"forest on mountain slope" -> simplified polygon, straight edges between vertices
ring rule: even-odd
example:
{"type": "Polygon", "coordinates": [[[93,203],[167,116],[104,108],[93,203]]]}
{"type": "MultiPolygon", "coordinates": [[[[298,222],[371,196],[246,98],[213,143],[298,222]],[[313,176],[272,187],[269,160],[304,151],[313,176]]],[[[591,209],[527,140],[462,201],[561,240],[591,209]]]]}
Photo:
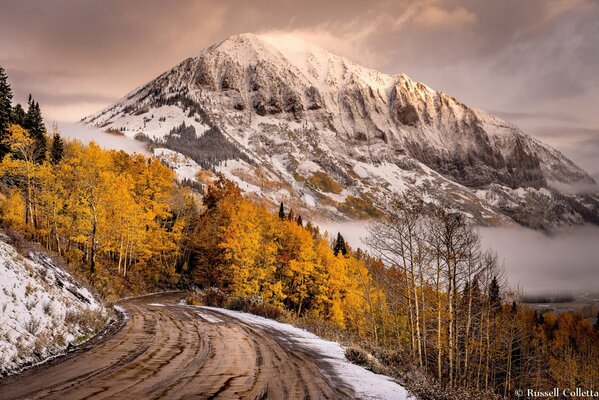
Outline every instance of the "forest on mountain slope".
{"type": "Polygon", "coordinates": [[[97,145],[62,140],[57,128],[48,135],[38,103],[30,98],[27,111],[13,103],[5,72],[0,68],[0,222],[2,229],[15,231],[63,257],[75,275],[90,284],[106,300],[163,289],[200,289],[204,303],[248,311],[290,321],[350,345],[347,356],[373,370],[393,375],[421,398],[513,398],[515,388],[549,390],[554,387],[599,390],[599,326],[574,313],[539,313],[520,303],[518,294],[503,288],[503,272],[494,253],[482,250],[479,237],[460,214],[430,206],[411,195],[397,196],[370,229],[369,252],[349,247],[340,234],[333,239],[281,203],[278,213],[243,197],[237,185],[221,177],[210,185],[204,197],[176,183],[173,172],[154,158],[101,148],[97,145]]]}

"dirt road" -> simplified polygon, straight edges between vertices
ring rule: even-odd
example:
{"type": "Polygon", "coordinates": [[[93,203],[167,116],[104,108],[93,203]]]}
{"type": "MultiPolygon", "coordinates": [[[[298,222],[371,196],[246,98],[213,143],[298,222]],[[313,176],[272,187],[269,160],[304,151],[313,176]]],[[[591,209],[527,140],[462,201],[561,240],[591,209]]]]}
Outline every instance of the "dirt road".
{"type": "Polygon", "coordinates": [[[129,320],[120,330],[86,351],[77,351],[53,363],[26,371],[19,375],[0,380],[0,399],[198,399],[335,399],[354,398],[353,392],[336,377],[321,355],[304,350],[290,350],[284,338],[263,328],[248,325],[232,317],[216,312],[178,304],[182,295],[169,294],[151,296],[127,301],[121,304],[127,311],[129,320]]]}

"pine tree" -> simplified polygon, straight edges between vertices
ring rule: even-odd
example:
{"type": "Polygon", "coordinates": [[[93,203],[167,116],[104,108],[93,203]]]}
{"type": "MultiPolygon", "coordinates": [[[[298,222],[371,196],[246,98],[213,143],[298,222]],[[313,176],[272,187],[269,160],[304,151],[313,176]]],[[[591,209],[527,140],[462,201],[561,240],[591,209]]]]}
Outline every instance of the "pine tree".
{"type": "Polygon", "coordinates": [[[46,158],[47,141],[46,134],[46,130],[39,105],[30,95],[28,102],[28,110],[26,116],[25,127],[28,131],[30,135],[36,141],[36,151],[35,162],[39,164],[46,158]]]}
{"type": "Polygon", "coordinates": [[[290,209],[286,217],[288,221],[292,221],[295,220],[295,215],[293,211],[293,209],[290,209]]]}
{"type": "Polygon", "coordinates": [[[494,276],[491,281],[489,288],[489,303],[492,309],[496,311],[500,308],[501,304],[500,289],[497,278],[498,277],[494,276]]]}
{"type": "Polygon", "coordinates": [[[598,311],[596,318],[596,320],[594,324],[594,328],[599,331],[599,313],[598,311]]]}
{"type": "Polygon", "coordinates": [[[511,307],[511,312],[512,314],[516,314],[518,310],[518,306],[516,302],[517,301],[513,301],[511,307]]]}
{"type": "Polygon", "coordinates": [[[8,151],[8,148],[4,142],[8,137],[8,127],[11,121],[11,111],[12,91],[8,83],[6,74],[3,68],[0,65],[0,158],[1,160],[8,151]]]}
{"type": "Polygon", "coordinates": [[[346,255],[347,253],[347,249],[345,241],[343,237],[340,232],[338,232],[337,239],[335,240],[333,248],[334,254],[336,257],[341,251],[342,255],[346,255]]]}
{"type": "MultiPolygon", "coordinates": [[[[536,310],[535,309],[534,318],[535,324],[538,326],[543,325],[545,320],[544,317],[543,313],[536,310]]],[[[599,313],[598,316],[599,318],[599,313]]]]}
{"type": "Polygon", "coordinates": [[[17,105],[13,107],[11,115],[11,123],[19,125],[23,127],[26,125],[26,114],[24,110],[20,104],[15,104],[17,105]]]}
{"type": "Polygon", "coordinates": [[[298,214],[296,221],[299,226],[303,227],[303,223],[302,218],[300,214],[298,214]]]}
{"type": "Polygon", "coordinates": [[[50,155],[50,162],[54,165],[59,164],[63,157],[64,151],[64,143],[58,132],[54,132],[53,137],[51,150],[50,155]]]}
{"type": "Polygon", "coordinates": [[[280,204],[279,212],[278,215],[280,219],[284,219],[285,218],[285,214],[284,205],[282,201],[280,204]]]}

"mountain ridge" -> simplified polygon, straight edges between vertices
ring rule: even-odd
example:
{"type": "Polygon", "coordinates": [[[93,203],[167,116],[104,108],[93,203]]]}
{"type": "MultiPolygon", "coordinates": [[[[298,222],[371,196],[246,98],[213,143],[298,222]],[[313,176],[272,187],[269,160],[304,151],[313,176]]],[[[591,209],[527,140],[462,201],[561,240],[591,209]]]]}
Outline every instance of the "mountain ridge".
{"type": "Polygon", "coordinates": [[[273,203],[291,199],[294,207],[310,209],[314,202],[323,214],[333,218],[362,217],[368,202],[381,208],[390,193],[416,190],[427,200],[452,204],[476,222],[487,225],[516,222],[541,229],[557,225],[599,221],[599,199],[596,194],[579,195],[560,193],[552,183],[594,185],[595,181],[584,171],[556,150],[527,135],[514,125],[480,110],[468,106],[449,95],[412,80],[404,74],[389,75],[367,68],[293,37],[267,37],[250,34],[240,34],[228,38],[202,51],[129,94],[115,104],[82,121],[106,129],[120,129],[128,136],[146,136],[159,145],[181,122],[192,128],[198,137],[214,128],[256,164],[236,165],[236,173],[226,166],[215,166],[223,172],[255,187],[248,191],[273,203]],[[313,177],[323,173],[342,186],[340,193],[324,192],[313,177]],[[255,182],[257,168],[262,172],[276,190],[266,190],[255,182]]]}

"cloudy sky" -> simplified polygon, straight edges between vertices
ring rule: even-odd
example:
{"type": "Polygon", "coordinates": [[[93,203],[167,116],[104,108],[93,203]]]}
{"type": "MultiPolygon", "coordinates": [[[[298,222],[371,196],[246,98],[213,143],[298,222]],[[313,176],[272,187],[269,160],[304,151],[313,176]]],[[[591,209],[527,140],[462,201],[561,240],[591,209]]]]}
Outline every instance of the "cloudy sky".
{"type": "Polygon", "coordinates": [[[473,106],[487,110],[519,125],[529,133],[560,149],[597,177],[599,172],[599,0],[422,0],[418,1],[384,0],[355,1],[347,0],[323,1],[210,0],[142,1],[92,0],[3,0],[0,6],[0,64],[7,70],[17,101],[24,102],[29,92],[39,101],[48,120],[74,121],[111,103],[131,90],[213,43],[237,33],[293,33],[364,65],[389,73],[402,72],[438,90],[442,90],[473,106]]]}

